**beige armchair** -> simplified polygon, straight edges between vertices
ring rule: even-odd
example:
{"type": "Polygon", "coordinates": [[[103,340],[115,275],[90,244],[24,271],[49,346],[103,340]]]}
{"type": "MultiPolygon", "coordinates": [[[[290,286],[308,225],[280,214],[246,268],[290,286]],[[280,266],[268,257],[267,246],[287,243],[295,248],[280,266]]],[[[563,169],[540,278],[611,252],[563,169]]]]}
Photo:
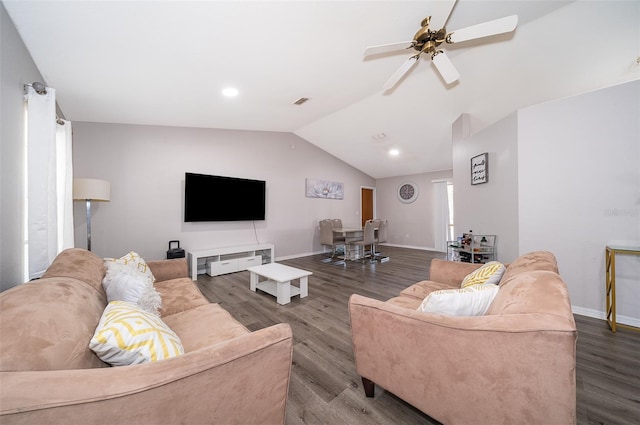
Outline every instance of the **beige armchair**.
{"type": "Polygon", "coordinates": [[[464,276],[482,265],[433,259],[429,279],[404,289],[398,296],[385,302],[355,294],[350,297],[349,307],[356,371],[361,376],[366,397],[373,397],[376,384],[404,400],[435,419],[447,425],[546,424],[576,424],[576,329],[567,287],[557,272],[557,264],[553,255],[547,252],[534,252],[520,257],[509,266],[500,283],[499,290],[487,313],[481,316],[455,316],[417,311],[423,299],[432,291],[459,288],[464,276]]]}

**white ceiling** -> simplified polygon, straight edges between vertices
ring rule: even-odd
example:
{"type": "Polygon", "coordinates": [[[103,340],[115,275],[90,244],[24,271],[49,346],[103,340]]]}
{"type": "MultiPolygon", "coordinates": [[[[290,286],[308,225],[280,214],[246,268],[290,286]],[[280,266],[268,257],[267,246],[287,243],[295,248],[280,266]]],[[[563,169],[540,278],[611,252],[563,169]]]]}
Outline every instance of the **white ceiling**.
{"type": "Polygon", "coordinates": [[[46,82],[57,90],[57,102],[69,121],[83,121],[292,132],[375,178],[451,169],[451,124],[462,112],[471,114],[472,129],[479,129],[523,107],[640,77],[640,1],[488,1],[458,0],[446,26],[449,31],[516,13],[520,19],[515,33],[444,48],[462,76],[458,82],[446,87],[428,59],[423,59],[392,91],[382,91],[382,85],[411,53],[401,52],[363,59],[362,52],[368,46],[412,39],[423,18],[446,6],[444,1],[50,1],[2,0],[46,82]],[[240,89],[240,96],[231,99],[220,96],[221,89],[229,84],[240,89]],[[386,153],[393,146],[401,151],[395,159],[386,153]],[[303,106],[292,105],[300,97],[311,98],[303,106]],[[372,135],[386,133],[382,140],[373,140],[372,135]]]}

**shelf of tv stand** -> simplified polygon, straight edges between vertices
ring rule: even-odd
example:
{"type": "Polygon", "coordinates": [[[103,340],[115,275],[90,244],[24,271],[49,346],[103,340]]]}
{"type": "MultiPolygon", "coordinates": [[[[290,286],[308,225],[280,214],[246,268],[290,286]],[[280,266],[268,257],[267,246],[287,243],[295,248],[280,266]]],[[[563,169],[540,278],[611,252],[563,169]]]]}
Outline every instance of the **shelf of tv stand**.
{"type": "Polygon", "coordinates": [[[194,250],[188,252],[188,259],[190,270],[190,275],[193,280],[197,280],[197,275],[206,273],[212,276],[242,271],[252,266],[274,262],[275,256],[274,244],[255,244],[253,245],[245,245],[194,250]]]}

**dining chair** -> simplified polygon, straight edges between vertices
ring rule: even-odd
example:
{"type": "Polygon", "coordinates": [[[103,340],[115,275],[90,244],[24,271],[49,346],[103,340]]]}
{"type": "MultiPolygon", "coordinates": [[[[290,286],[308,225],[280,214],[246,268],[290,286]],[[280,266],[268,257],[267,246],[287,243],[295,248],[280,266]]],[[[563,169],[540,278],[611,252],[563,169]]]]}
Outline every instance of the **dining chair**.
{"type": "MultiPolygon", "coordinates": [[[[333,229],[342,229],[343,227],[342,220],[340,219],[329,219],[332,223],[333,227],[333,229]]],[[[333,237],[334,243],[339,242],[345,243],[345,236],[343,235],[338,235],[334,233],[333,232],[333,237]]]]}
{"type": "Polygon", "coordinates": [[[387,241],[388,229],[388,220],[384,219],[379,220],[377,235],[375,239],[375,244],[373,250],[375,259],[383,258],[380,252],[377,252],[377,244],[383,243],[387,241]]]}
{"type": "Polygon", "coordinates": [[[346,251],[345,241],[336,240],[333,230],[334,226],[333,221],[329,219],[324,219],[319,221],[320,231],[320,243],[331,248],[331,258],[334,258],[336,254],[336,248],[339,246],[345,246],[344,248],[346,251]]]}
{"type": "Polygon", "coordinates": [[[362,261],[364,262],[365,258],[367,258],[367,254],[366,247],[369,246],[370,248],[368,257],[372,263],[376,260],[373,257],[373,246],[375,243],[375,226],[372,221],[368,220],[365,224],[363,232],[363,239],[350,242],[353,245],[362,247],[362,261]]]}

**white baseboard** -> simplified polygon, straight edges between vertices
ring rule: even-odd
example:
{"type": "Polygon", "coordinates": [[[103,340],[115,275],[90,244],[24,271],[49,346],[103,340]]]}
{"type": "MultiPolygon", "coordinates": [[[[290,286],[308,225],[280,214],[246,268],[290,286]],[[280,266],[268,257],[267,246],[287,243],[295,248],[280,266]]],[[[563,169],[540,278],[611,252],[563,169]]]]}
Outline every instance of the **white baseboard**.
{"type": "Polygon", "coordinates": [[[395,247],[412,249],[429,251],[433,251],[440,252],[444,254],[446,253],[437,249],[433,247],[425,247],[419,246],[403,245],[397,244],[383,243],[376,246],[388,246],[395,247]]]}
{"type": "MultiPolygon", "coordinates": [[[[572,313],[581,315],[598,319],[606,320],[606,313],[603,311],[585,308],[572,305],[572,313]]],[[[640,327],[640,319],[627,316],[616,315],[616,322],[622,324],[636,327],[640,327]]]]}
{"type": "Polygon", "coordinates": [[[285,260],[292,259],[309,256],[319,254],[325,253],[329,253],[331,251],[316,251],[318,252],[313,252],[301,253],[285,256],[277,257],[276,256],[275,261],[281,261],[285,260]]]}

